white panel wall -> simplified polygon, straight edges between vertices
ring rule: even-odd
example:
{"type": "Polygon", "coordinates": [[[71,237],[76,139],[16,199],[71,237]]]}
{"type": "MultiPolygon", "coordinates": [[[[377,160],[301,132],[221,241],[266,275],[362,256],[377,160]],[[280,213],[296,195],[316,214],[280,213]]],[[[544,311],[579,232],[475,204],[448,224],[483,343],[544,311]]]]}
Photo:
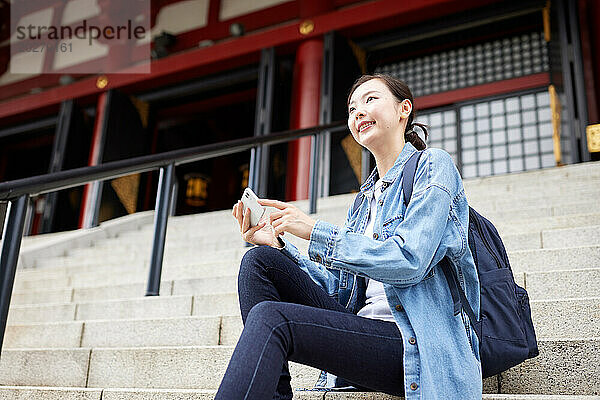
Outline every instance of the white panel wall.
{"type": "Polygon", "coordinates": [[[152,38],[164,31],[168,32],[172,34],[177,34],[206,26],[208,19],[209,0],[184,0],[161,8],[157,17],[156,23],[152,31],[152,38]]]}
{"type": "Polygon", "coordinates": [[[221,0],[221,8],[219,18],[222,21],[263,9],[287,2],[288,0],[221,0]]]}
{"type": "Polygon", "coordinates": [[[65,7],[63,14],[62,21],[61,25],[65,26],[86,19],[90,19],[98,15],[101,10],[97,3],[97,0],[70,0],[65,7]]]}

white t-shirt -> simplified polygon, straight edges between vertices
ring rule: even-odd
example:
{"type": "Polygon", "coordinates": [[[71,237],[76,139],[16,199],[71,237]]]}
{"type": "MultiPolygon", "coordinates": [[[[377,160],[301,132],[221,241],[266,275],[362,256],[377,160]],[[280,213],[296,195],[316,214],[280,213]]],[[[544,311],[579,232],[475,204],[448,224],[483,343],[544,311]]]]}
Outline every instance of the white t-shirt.
{"type": "MultiPolygon", "coordinates": [[[[381,282],[366,278],[367,282],[366,297],[366,303],[364,307],[360,309],[357,315],[368,318],[384,320],[394,322],[394,319],[390,310],[384,288],[381,282]]],[[[379,179],[374,186],[373,194],[370,198],[370,206],[368,223],[365,230],[364,235],[372,238],[374,222],[377,212],[377,203],[382,194],[381,189],[383,180],[379,179]]]]}

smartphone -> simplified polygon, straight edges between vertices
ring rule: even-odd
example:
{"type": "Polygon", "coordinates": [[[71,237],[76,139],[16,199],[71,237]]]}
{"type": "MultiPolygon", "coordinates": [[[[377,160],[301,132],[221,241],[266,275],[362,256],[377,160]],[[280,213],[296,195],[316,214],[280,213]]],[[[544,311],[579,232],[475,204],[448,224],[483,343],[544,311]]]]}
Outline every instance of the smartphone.
{"type": "Polygon", "coordinates": [[[258,198],[254,192],[248,187],[244,191],[241,200],[244,206],[243,212],[245,213],[246,209],[250,209],[250,226],[253,227],[257,225],[265,213],[266,209],[258,203],[258,198]]]}

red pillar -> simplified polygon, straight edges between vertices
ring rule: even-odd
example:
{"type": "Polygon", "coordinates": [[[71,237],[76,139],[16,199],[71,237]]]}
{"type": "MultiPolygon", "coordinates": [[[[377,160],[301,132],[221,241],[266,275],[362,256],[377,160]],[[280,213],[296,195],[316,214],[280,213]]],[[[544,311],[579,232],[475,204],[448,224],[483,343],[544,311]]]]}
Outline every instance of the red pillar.
{"type": "MultiPolygon", "coordinates": [[[[323,48],[323,39],[311,39],[301,43],[297,51],[294,70],[293,93],[291,121],[291,129],[299,129],[318,125],[319,121],[320,88],[321,74],[321,67],[323,48]]],[[[288,177],[286,187],[286,201],[307,199],[309,190],[310,157],[312,137],[305,137],[290,143],[288,147],[288,159],[287,163],[288,177]]]]}
{"type": "MultiPolygon", "coordinates": [[[[296,53],[292,92],[291,129],[297,129],[311,127],[319,124],[320,87],[321,79],[321,69],[323,49],[323,38],[312,38],[301,43],[296,53]]],[[[305,137],[293,142],[288,145],[288,157],[287,164],[288,178],[286,182],[286,201],[307,199],[309,194],[311,137],[305,137]]],[[[299,16],[303,19],[309,19],[314,16],[321,14],[333,9],[333,2],[329,0],[301,0],[299,4],[299,16]]]]}

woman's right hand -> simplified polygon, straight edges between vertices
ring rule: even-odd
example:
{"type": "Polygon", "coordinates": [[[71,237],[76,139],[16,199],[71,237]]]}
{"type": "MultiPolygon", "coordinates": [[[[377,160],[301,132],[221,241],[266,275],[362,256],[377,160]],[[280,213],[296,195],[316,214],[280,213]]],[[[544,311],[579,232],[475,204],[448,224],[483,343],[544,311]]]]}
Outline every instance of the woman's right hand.
{"type": "Polygon", "coordinates": [[[242,238],[245,241],[257,245],[266,245],[278,248],[282,247],[278,239],[274,234],[271,226],[267,224],[268,219],[260,221],[258,225],[250,228],[250,209],[246,209],[245,214],[243,211],[243,203],[239,200],[234,206],[232,212],[233,217],[237,219],[239,225],[242,238]]]}

